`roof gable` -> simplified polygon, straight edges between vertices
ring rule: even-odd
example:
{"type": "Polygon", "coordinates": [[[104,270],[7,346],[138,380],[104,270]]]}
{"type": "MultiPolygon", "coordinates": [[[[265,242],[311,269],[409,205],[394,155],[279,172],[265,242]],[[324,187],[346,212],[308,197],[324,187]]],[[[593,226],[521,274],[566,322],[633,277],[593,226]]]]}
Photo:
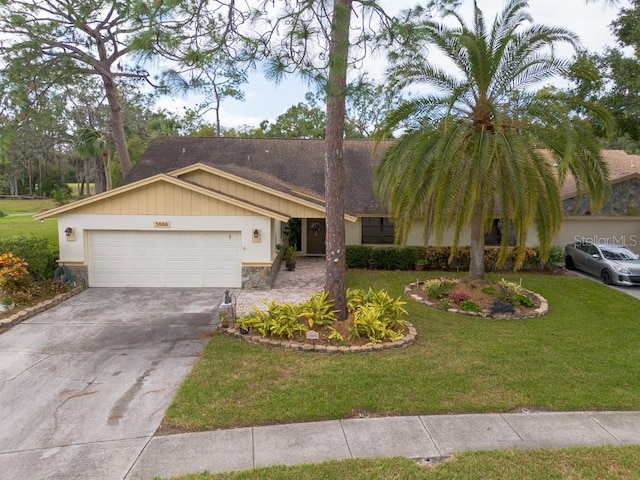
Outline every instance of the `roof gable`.
{"type": "MultiPolygon", "coordinates": [[[[230,198],[235,198],[286,214],[289,218],[305,218],[324,217],[326,213],[324,200],[309,194],[303,194],[299,192],[289,193],[291,190],[284,192],[237,176],[203,164],[196,164],[170,173],[176,176],[182,180],[193,183],[230,198]]],[[[345,219],[356,222],[357,218],[345,214],[345,219]]]]}
{"type": "MultiPolygon", "coordinates": [[[[640,177],[640,155],[634,155],[628,154],[622,150],[603,150],[602,155],[608,166],[611,186],[631,179],[640,177]]],[[[564,183],[561,188],[561,196],[562,200],[567,200],[576,197],[578,193],[575,181],[572,175],[568,175],[564,183]]]]}
{"type": "Polygon", "coordinates": [[[242,216],[258,214],[284,221],[289,219],[288,215],[236,198],[231,198],[222,194],[165,174],[161,174],[136,182],[44,212],[34,215],[36,221],[66,213],[109,214],[132,214],[197,215],[233,215],[242,216]]]}

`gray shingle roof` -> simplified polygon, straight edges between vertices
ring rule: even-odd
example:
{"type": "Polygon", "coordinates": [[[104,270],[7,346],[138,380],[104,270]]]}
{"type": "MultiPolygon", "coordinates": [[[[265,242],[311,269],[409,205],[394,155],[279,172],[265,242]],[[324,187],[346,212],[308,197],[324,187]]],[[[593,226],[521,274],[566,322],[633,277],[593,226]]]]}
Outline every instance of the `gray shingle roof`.
{"type": "MultiPolygon", "coordinates": [[[[220,137],[164,137],[155,139],[124,180],[125,184],[144,179],[159,173],[166,173],[198,163],[207,164],[227,172],[281,191],[307,198],[308,194],[324,197],[324,167],[325,141],[321,139],[232,138],[220,137]]],[[[345,208],[347,213],[354,215],[379,214],[385,211],[376,199],[372,185],[374,167],[388,144],[381,144],[374,154],[374,143],[370,140],[356,140],[348,139],[344,141],[345,187],[345,208]]],[[[602,155],[609,164],[612,183],[630,174],[640,174],[640,156],[627,154],[618,150],[603,150],[602,155]]],[[[575,195],[575,183],[569,175],[561,190],[564,199],[575,195]]]]}
{"type": "MultiPolygon", "coordinates": [[[[203,163],[244,178],[289,193],[309,193],[324,198],[324,167],[325,141],[320,139],[227,138],[223,137],[163,137],[154,140],[126,177],[123,183],[131,183],[161,173],[166,173],[198,163],[203,163]]],[[[376,200],[372,185],[373,170],[385,146],[381,144],[374,155],[374,143],[370,140],[344,140],[345,176],[345,209],[348,214],[376,214],[385,211],[376,200]]]]}

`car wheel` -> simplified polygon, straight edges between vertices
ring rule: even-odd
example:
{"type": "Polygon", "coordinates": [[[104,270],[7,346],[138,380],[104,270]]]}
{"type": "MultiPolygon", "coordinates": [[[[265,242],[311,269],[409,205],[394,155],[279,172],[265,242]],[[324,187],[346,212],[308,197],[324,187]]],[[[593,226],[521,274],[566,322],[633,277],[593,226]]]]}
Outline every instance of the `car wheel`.
{"type": "Polygon", "coordinates": [[[612,276],[610,271],[605,269],[606,270],[602,270],[601,275],[601,279],[603,283],[607,285],[611,285],[613,282],[612,276]]]}
{"type": "Polygon", "coordinates": [[[565,265],[568,270],[575,270],[576,268],[572,257],[570,256],[566,256],[565,259],[565,265]]]}

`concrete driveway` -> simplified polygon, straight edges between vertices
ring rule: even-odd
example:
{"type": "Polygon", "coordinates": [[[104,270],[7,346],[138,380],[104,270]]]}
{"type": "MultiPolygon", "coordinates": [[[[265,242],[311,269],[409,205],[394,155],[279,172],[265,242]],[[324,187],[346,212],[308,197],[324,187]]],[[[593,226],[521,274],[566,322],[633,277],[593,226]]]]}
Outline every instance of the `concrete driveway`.
{"type": "Polygon", "coordinates": [[[204,332],[209,331],[223,293],[221,289],[90,289],[51,309],[44,312],[0,335],[0,477],[4,479],[123,479],[159,425],[175,392],[207,343],[204,332]]]}

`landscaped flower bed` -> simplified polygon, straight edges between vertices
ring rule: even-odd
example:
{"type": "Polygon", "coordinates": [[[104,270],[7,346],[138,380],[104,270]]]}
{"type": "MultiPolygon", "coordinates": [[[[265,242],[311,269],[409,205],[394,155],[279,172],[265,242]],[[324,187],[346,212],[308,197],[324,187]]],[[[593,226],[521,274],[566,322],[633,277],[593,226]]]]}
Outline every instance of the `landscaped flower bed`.
{"type": "MultiPolygon", "coordinates": [[[[347,292],[349,317],[345,320],[338,320],[331,300],[326,292],[315,294],[306,302],[300,304],[265,302],[266,309],[256,307],[248,314],[239,319],[235,327],[227,331],[243,335],[246,339],[254,342],[303,350],[340,351],[364,351],[403,346],[414,339],[416,334],[415,330],[405,319],[407,312],[402,306],[406,303],[399,298],[393,299],[385,291],[375,292],[370,289],[366,291],[354,289],[347,292]]],[[[229,326],[226,318],[221,318],[221,327],[229,326]]]]}
{"type": "Polygon", "coordinates": [[[49,280],[45,281],[34,281],[31,277],[28,269],[29,265],[26,261],[10,252],[0,254],[0,303],[3,307],[0,311],[0,327],[5,328],[24,320],[34,313],[44,310],[41,306],[47,301],[62,297],[73,289],[73,286],[55,283],[49,280]]]}
{"type": "Polygon", "coordinates": [[[537,293],[528,290],[520,284],[507,281],[503,279],[496,283],[485,279],[463,279],[447,277],[440,277],[414,283],[406,287],[405,292],[415,300],[432,307],[441,309],[448,312],[495,318],[529,318],[544,315],[548,309],[547,301],[537,293]]]}

